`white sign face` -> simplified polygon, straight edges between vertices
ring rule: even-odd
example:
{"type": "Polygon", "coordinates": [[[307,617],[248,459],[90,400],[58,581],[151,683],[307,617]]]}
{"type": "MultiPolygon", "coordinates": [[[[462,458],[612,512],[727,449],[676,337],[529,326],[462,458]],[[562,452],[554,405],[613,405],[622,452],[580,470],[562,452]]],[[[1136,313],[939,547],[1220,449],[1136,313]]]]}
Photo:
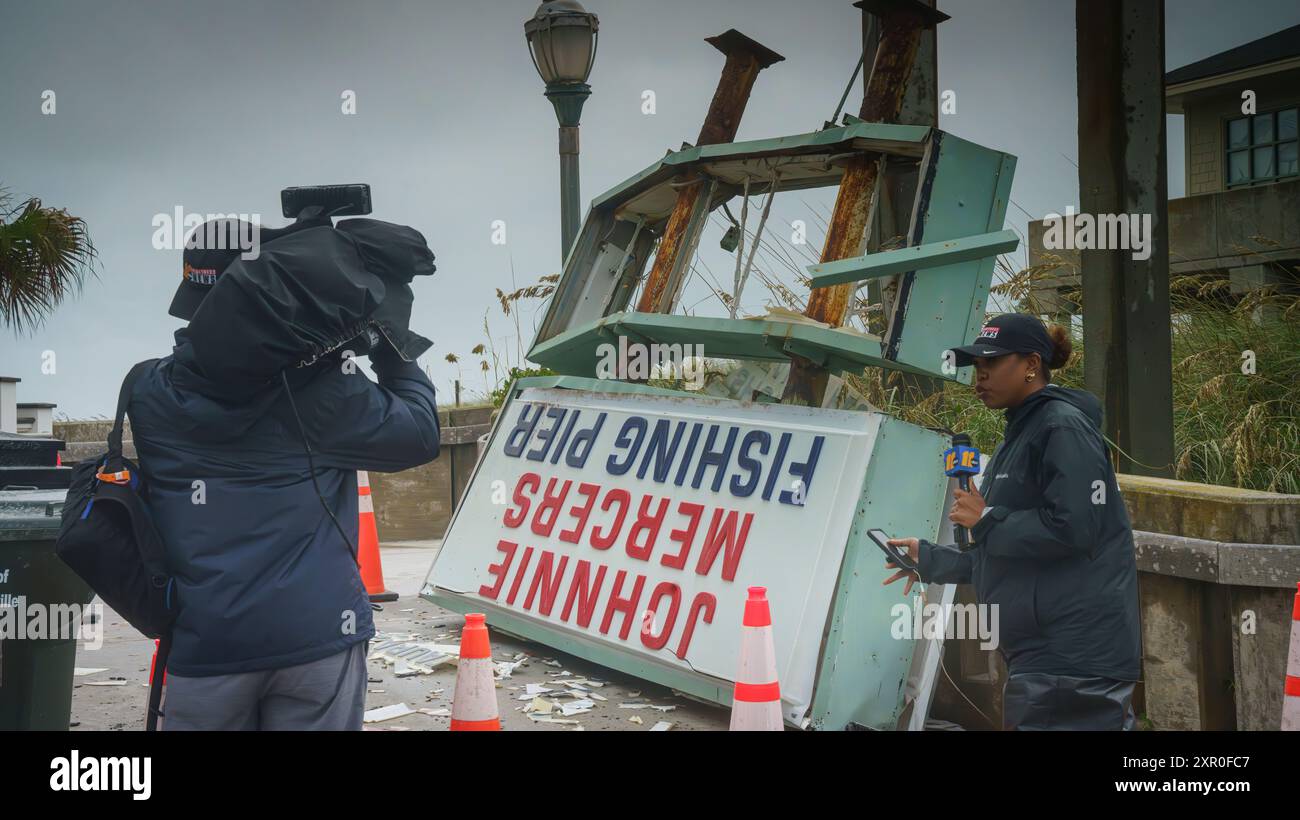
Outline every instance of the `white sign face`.
{"type": "Polygon", "coordinates": [[[689,398],[613,395],[554,389],[526,389],[508,405],[430,571],[426,584],[467,598],[490,614],[495,607],[612,649],[693,673],[734,681],[747,587],[766,586],[772,614],[776,660],[785,717],[797,724],[809,709],[822,638],[846,542],[880,421],[876,414],[689,398]]]}

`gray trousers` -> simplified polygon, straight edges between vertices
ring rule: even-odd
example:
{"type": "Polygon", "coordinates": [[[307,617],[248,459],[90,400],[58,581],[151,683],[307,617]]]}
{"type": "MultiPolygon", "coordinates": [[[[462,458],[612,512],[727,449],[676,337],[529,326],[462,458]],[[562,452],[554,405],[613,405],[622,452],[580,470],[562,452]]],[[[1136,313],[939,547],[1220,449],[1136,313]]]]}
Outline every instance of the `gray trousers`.
{"type": "Polygon", "coordinates": [[[1003,730],[1133,730],[1137,725],[1131,702],[1135,685],[1133,681],[1124,681],[1102,677],[1074,677],[1035,673],[1022,673],[1009,676],[1003,695],[1003,730]]]}
{"type": "Polygon", "coordinates": [[[167,673],[160,728],[165,731],[198,730],[361,730],[367,679],[366,659],[369,641],[363,641],[340,653],[308,663],[279,669],[203,677],[186,677],[167,673]]]}

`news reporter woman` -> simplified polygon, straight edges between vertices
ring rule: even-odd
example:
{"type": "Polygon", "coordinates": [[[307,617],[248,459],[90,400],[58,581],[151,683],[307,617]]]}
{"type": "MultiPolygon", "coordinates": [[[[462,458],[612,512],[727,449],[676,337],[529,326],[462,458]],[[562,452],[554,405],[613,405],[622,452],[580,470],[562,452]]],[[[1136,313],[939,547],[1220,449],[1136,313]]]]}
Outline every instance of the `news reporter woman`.
{"type": "Polygon", "coordinates": [[[1010,669],[1004,693],[1004,729],[1134,729],[1131,700],[1140,672],[1140,634],[1134,549],[1130,523],[1101,434],[1101,405],[1089,392],[1051,385],[1051,370],[1064,366],[1072,353],[1069,334],[1059,326],[1048,329],[1033,315],[1007,314],[988,320],[973,344],[954,349],[958,366],[975,365],[975,392],[985,407],[1006,411],[1005,437],[984,469],[981,487],[956,491],[949,520],[972,531],[972,548],[966,552],[915,538],[895,538],[891,543],[908,548],[920,573],[898,571],[883,583],[906,578],[905,595],[916,580],[937,583],[973,583],[979,604],[998,606],[999,646],[1010,669]]]}

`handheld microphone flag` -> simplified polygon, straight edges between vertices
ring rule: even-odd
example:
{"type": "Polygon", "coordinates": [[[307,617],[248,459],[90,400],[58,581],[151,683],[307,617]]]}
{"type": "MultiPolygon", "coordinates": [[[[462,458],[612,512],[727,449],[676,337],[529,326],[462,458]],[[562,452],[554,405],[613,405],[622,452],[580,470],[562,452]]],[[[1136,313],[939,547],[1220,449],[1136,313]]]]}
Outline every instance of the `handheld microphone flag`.
{"type": "MultiPolygon", "coordinates": [[[[944,471],[947,476],[957,478],[959,485],[963,491],[970,492],[970,476],[980,474],[980,454],[978,449],[973,446],[970,437],[965,434],[954,434],[952,438],[952,447],[944,452],[944,471]]],[[[963,551],[970,550],[969,534],[964,526],[954,526],[958,549],[963,551]]]]}

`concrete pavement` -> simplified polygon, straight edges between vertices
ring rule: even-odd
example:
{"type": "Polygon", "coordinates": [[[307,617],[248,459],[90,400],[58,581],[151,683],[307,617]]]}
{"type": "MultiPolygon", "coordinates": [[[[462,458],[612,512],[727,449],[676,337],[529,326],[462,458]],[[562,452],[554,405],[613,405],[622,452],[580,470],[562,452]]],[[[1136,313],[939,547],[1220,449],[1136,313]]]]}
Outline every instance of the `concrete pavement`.
{"type": "MultiPolygon", "coordinates": [[[[727,710],[673,695],[670,690],[557,652],[545,646],[492,632],[493,660],[511,660],[522,654],[526,662],[498,686],[498,700],[504,728],[509,731],[647,731],[659,721],[672,722],[671,731],[726,730],[729,718],[727,710]],[[596,700],[593,710],[569,718],[578,724],[536,723],[519,710],[528,702],[521,699],[530,683],[560,691],[564,679],[605,682],[602,687],[587,686],[606,700],[596,700]],[[619,703],[643,703],[642,709],[619,708],[619,703]]],[[[72,709],[74,730],[142,730],[147,696],[146,684],[153,645],[111,610],[104,608],[103,646],[93,650],[79,644],[76,666],[107,670],[75,678],[72,709]],[[124,677],[125,685],[95,685],[124,677]]],[[[385,543],[381,552],[386,586],[401,597],[374,613],[379,635],[414,635],[414,640],[458,644],[460,617],[417,597],[440,542],[434,540],[385,543]]],[[[371,658],[366,710],[402,703],[414,709],[450,710],[455,686],[455,664],[447,664],[428,674],[397,678],[393,669],[371,658]]],[[[447,730],[449,716],[418,713],[367,725],[368,731],[447,730]]]]}

